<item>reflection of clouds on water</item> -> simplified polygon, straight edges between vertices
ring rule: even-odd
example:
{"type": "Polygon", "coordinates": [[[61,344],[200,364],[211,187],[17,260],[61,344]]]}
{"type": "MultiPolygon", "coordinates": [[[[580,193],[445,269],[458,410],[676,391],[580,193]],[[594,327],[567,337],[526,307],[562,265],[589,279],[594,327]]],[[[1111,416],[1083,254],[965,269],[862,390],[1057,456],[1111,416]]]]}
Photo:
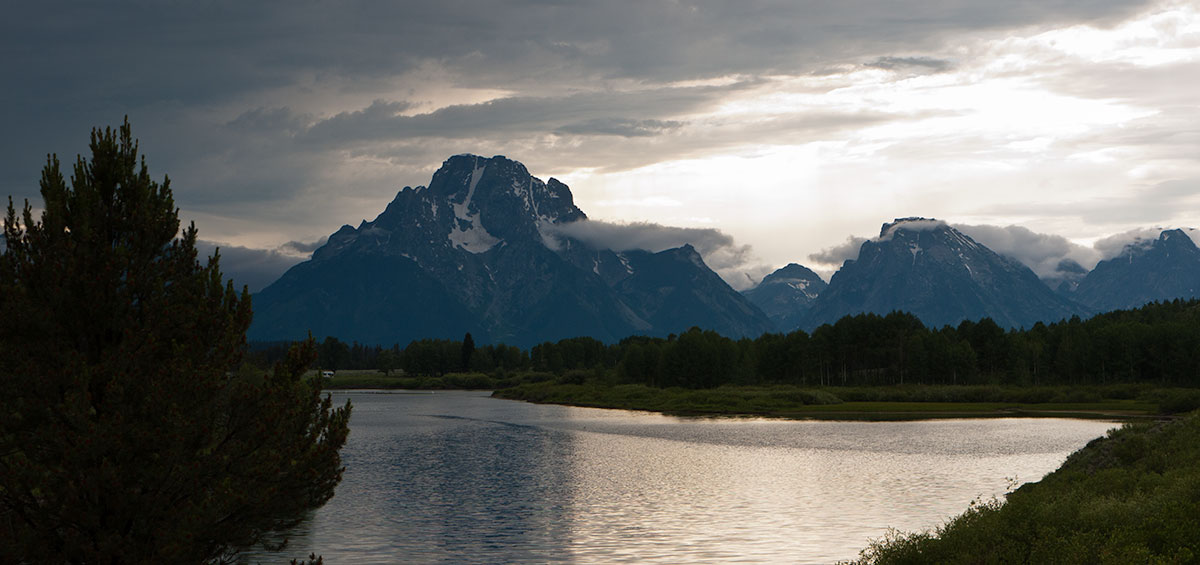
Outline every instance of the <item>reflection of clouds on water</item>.
{"type": "Polygon", "coordinates": [[[488,398],[482,393],[355,394],[350,440],[342,455],[348,471],[333,500],[295,533],[288,558],[315,552],[333,562],[690,562],[745,561],[827,562],[854,557],[870,538],[879,538],[889,526],[911,531],[931,527],[964,510],[971,499],[1005,494],[1010,476],[1035,481],[1089,440],[1102,434],[1112,424],[1092,421],[1008,419],[881,423],[679,418],[642,413],[534,405],[488,398]]]}
{"type": "MultiPolygon", "coordinates": [[[[559,501],[566,500],[566,462],[571,458],[572,440],[570,433],[491,419],[474,409],[480,403],[499,404],[477,393],[429,395],[355,394],[350,438],[342,454],[347,469],[334,497],[312,520],[298,528],[286,553],[289,558],[315,552],[331,563],[380,562],[432,563],[503,562],[544,562],[561,560],[568,542],[566,509],[559,501]],[[481,418],[456,416],[477,413],[481,418]]],[[[253,553],[247,562],[255,562],[253,553]]]]}

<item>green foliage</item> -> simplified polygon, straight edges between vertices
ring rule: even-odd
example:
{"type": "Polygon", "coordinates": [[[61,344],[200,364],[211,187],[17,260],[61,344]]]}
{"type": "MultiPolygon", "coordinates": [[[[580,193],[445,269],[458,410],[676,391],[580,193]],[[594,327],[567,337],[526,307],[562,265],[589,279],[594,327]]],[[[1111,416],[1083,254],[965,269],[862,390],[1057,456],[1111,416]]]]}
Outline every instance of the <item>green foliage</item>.
{"type": "Polygon", "coordinates": [[[1028,484],[1009,495],[1008,501],[978,504],[934,532],[909,535],[890,534],[864,551],[859,563],[1190,563],[1200,555],[1200,412],[1175,421],[1127,425],[1070,456],[1063,466],[1040,482],[1028,484]]]}
{"type": "Polygon", "coordinates": [[[93,131],[90,161],[79,157],[68,187],[56,157],[50,157],[40,179],[45,211],[36,222],[28,202],[19,218],[10,200],[4,227],[7,250],[0,258],[0,381],[6,405],[0,413],[0,544],[7,561],[35,563],[189,563],[227,561],[240,548],[264,542],[267,534],[289,528],[330,497],[343,472],[338,453],[346,438],[350,406],[335,409],[316,384],[299,378],[316,354],[312,340],[291,349],[270,373],[237,371],[251,318],[249,295],[223,282],[216,255],[202,265],[197,259],[195,226],[181,232],[168,181],[153,182],[125,123],[119,130],[93,131]]]}
{"type": "MultiPolygon", "coordinates": [[[[1155,412],[1155,404],[1144,400],[1106,396],[1106,387],[1084,387],[1080,390],[1063,387],[1041,387],[1030,389],[1014,387],[924,386],[803,388],[791,385],[727,385],[710,389],[661,388],[638,384],[612,384],[594,377],[580,381],[571,377],[580,373],[568,373],[565,377],[537,382],[515,382],[511,388],[498,387],[493,396],[510,399],[584,406],[659,411],[683,414],[738,414],[792,417],[884,420],[947,417],[1031,415],[1054,416],[1098,416],[1145,415],[1155,412]],[[1071,401],[1072,398],[1096,398],[1087,402],[1071,401]]],[[[1159,394],[1157,389],[1148,389],[1147,397],[1159,394]]]]}
{"type": "Polygon", "coordinates": [[[625,384],[612,386],[596,382],[564,382],[560,380],[524,384],[496,391],[496,397],[543,403],[560,403],[585,406],[695,414],[772,414],[793,411],[805,406],[840,404],[840,400],[830,393],[818,390],[807,390],[794,387],[723,387],[712,389],[659,388],[638,384],[625,384]]]}
{"type": "MultiPolygon", "coordinates": [[[[1112,312],[1085,321],[1075,318],[1047,325],[1040,323],[1026,330],[1004,330],[990,320],[964,321],[956,327],[927,328],[913,315],[900,312],[848,316],[809,333],[766,334],[755,339],[734,340],[697,328],[666,338],[631,336],[611,345],[585,337],[542,343],[526,352],[503,344],[479,346],[464,341],[422,340],[391,348],[407,374],[438,377],[450,372],[484,372],[497,377],[515,371],[547,372],[579,382],[581,373],[602,371],[608,380],[660,387],[709,388],[727,385],[786,385],[845,388],[913,385],[991,387],[1063,387],[1057,394],[1071,394],[1081,386],[1119,387],[1200,388],[1200,300],[1177,300],[1150,304],[1135,310],[1112,312]]],[[[376,368],[382,347],[350,346],[348,368],[376,368]]],[[[1194,397],[1176,394],[1163,405],[1170,413],[1197,407],[1194,397]]],[[[282,355],[282,348],[272,345],[276,355],[282,355]]]]}

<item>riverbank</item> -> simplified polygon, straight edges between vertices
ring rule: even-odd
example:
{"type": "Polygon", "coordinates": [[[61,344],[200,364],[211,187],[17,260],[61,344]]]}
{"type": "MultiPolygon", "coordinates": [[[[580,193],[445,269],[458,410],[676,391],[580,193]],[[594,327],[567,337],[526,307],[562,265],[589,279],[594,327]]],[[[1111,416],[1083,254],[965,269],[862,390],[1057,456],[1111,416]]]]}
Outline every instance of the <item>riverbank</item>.
{"type": "Polygon", "coordinates": [[[903,386],[886,387],[806,388],[788,386],[746,387],[725,386],[712,389],[663,389],[638,385],[577,384],[543,382],[524,384],[494,391],[494,397],[537,403],[647,411],[678,415],[738,415],[806,419],[895,420],[984,417],[1058,417],[1130,420],[1157,417],[1179,392],[1173,390],[1138,386],[1082,387],[903,386]]]}
{"type": "Polygon", "coordinates": [[[1059,469],[1038,482],[1026,484],[1007,496],[1006,501],[982,501],[934,531],[891,535],[866,548],[857,564],[959,563],[968,562],[1013,563],[1190,563],[1200,557],[1200,528],[1196,517],[1200,515],[1200,411],[1175,420],[1128,424],[1071,455],[1059,469]]]}
{"type": "MultiPolygon", "coordinates": [[[[376,370],[367,370],[344,370],[336,371],[333,377],[324,379],[323,388],[331,390],[364,390],[369,389],[392,390],[398,389],[417,390],[492,390],[506,386],[513,386],[516,382],[507,382],[482,373],[449,373],[440,377],[420,376],[406,376],[398,372],[388,375],[376,370]]],[[[317,378],[317,371],[310,371],[309,377],[317,378]]]]}

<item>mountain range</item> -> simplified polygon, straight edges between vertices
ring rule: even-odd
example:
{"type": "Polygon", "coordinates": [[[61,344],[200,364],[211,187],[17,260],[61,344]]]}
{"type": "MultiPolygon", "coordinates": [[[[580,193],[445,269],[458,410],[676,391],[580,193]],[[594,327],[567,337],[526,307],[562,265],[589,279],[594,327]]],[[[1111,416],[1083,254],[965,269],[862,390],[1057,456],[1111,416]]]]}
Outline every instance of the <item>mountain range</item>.
{"type": "Polygon", "coordinates": [[[827,283],[805,266],[792,263],[766,276],[760,284],[739,294],[723,281],[691,245],[659,251],[605,249],[564,234],[563,225],[589,221],[563,182],[534,178],[521,163],[499,156],[456,155],[445,161],[426,187],[404,187],[373,221],[340,228],[306,261],[295,266],[253,297],[255,316],[248,338],[266,341],[329,336],[371,344],[405,343],[422,338],[460,338],[469,331],[477,341],[523,346],[587,335],[610,343],[631,335],[667,336],[697,326],[733,337],[753,337],[772,331],[810,330],[850,314],[909,311],[932,327],[989,317],[1003,327],[1016,328],[1166,299],[1200,296],[1200,249],[1180,230],[1164,230],[1158,238],[1136,242],[1089,271],[1075,264],[1058,269],[1068,274],[1052,289],[1023,264],[995,252],[942,221],[912,216],[883,224],[879,236],[863,243],[856,259],[846,261],[827,283]]]}
{"type": "Polygon", "coordinates": [[[1124,247],[1117,256],[1100,262],[1083,278],[1068,296],[1098,311],[1135,308],[1150,302],[1168,299],[1200,297],[1200,249],[1182,229],[1162,230],[1157,238],[1136,241],[1124,247]]]}
{"type": "Polygon", "coordinates": [[[944,222],[923,218],[903,218],[883,225],[879,237],[862,243],[857,259],[846,261],[808,310],[800,326],[808,330],[848,315],[866,312],[884,314],[897,310],[912,312],[928,326],[956,325],[962,321],[988,317],[1004,328],[1028,327],[1039,321],[1053,321],[1089,313],[1087,309],[1056,293],[1038,278],[1030,268],[1013,259],[1000,255],[944,222]]]}
{"type": "Polygon", "coordinates": [[[477,342],[501,342],[525,347],[569,337],[588,336],[610,342],[635,334],[665,336],[697,325],[731,336],[756,336],[775,328],[762,312],[722,280],[690,245],[658,252],[599,249],[558,233],[554,226],[586,219],[567,186],[553,178],[545,182],[531,175],[521,163],[504,158],[458,155],[446,160],[426,187],[405,187],[375,220],[339,229],[311,257],[254,296],[255,318],[248,337],[257,340],[297,339],[309,332],[367,343],[403,343],[420,338],[460,338],[469,331],[477,342]]]}

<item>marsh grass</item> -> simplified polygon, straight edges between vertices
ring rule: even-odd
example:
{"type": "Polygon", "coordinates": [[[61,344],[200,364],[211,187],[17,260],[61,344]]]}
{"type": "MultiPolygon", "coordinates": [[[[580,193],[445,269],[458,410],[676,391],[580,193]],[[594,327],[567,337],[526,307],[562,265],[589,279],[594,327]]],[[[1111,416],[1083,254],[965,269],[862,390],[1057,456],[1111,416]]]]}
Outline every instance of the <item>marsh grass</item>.
{"type": "Polygon", "coordinates": [[[931,531],[906,534],[893,531],[864,550],[856,564],[1001,563],[1192,563],[1200,556],[1200,413],[1194,412],[1185,417],[1169,421],[1132,423],[1092,442],[1068,458],[1061,468],[1037,483],[1026,484],[1009,495],[1005,501],[994,500],[972,504],[964,513],[931,531]]]}

